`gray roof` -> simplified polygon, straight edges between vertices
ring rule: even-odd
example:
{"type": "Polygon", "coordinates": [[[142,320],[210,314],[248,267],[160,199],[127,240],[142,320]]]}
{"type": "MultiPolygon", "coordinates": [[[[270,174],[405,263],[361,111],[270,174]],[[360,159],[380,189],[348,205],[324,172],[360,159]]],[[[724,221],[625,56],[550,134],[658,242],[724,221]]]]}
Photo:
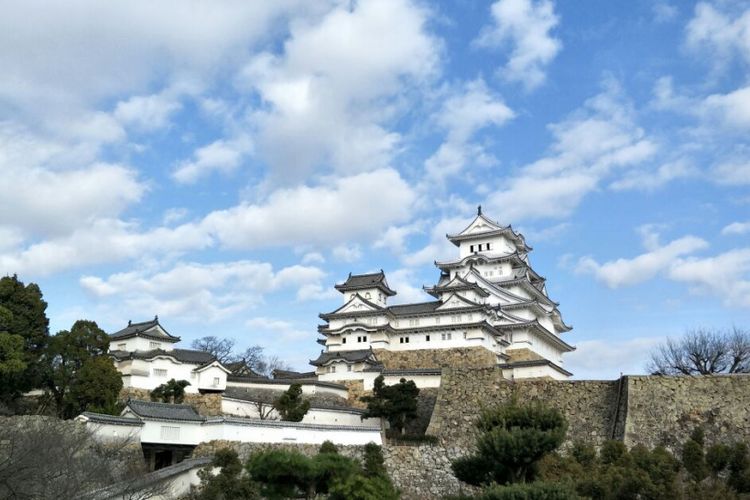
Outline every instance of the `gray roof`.
{"type": "Polygon", "coordinates": [[[158,356],[170,356],[178,361],[190,364],[203,365],[215,361],[215,357],[211,354],[204,351],[184,349],[162,350],[164,349],[155,349],[147,351],[131,351],[113,350],[109,353],[118,360],[129,359],[152,359],[158,356]]]}
{"type": "Polygon", "coordinates": [[[192,406],[183,404],[175,404],[163,403],[139,400],[128,400],[126,407],[133,411],[138,416],[144,418],[150,418],[200,422],[204,420],[204,417],[200,416],[192,406]]]}
{"type": "Polygon", "coordinates": [[[418,303],[399,305],[389,306],[388,309],[394,316],[405,316],[417,314],[421,314],[434,312],[436,308],[440,306],[443,303],[440,301],[432,301],[428,302],[418,303]]]}
{"type": "MultiPolygon", "coordinates": [[[[271,404],[278,399],[280,395],[285,391],[281,388],[275,389],[228,387],[222,397],[245,401],[256,402],[262,402],[267,404],[271,404]]],[[[354,412],[358,412],[362,410],[351,407],[346,399],[342,397],[324,393],[318,394],[304,395],[304,398],[310,401],[312,408],[338,410],[350,410],[354,412]]]]}
{"type": "Polygon", "coordinates": [[[273,379],[295,379],[314,378],[315,376],[315,371],[305,372],[300,372],[288,370],[277,369],[272,371],[273,379]]]}
{"type": "Polygon", "coordinates": [[[180,340],[180,337],[172,336],[159,324],[158,315],[152,320],[144,322],[133,323],[129,321],[128,326],[110,335],[111,340],[115,340],[124,339],[138,336],[166,341],[176,342],[180,340]],[[167,334],[164,335],[156,329],[157,326],[167,334]]]}
{"type": "Polygon", "coordinates": [[[317,359],[309,361],[313,366],[319,366],[329,362],[338,360],[352,363],[364,361],[374,358],[373,352],[368,349],[364,350],[342,351],[334,351],[322,352],[317,359]]]}
{"type": "Polygon", "coordinates": [[[143,421],[133,418],[110,415],[92,412],[84,412],[80,415],[87,417],[89,421],[97,423],[120,425],[142,426],[144,425],[143,421]]]}
{"type": "Polygon", "coordinates": [[[231,382],[276,385],[288,385],[292,383],[297,383],[301,385],[313,385],[338,389],[348,389],[345,385],[329,382],[317,380],[316,378],[294,379],[270,379],[266,377],[248,377],[244,376],[228,375],[227,378],[227,382],[231,382]]]}
{"type": "Polygon", "coordinates": [[[549,366],[563,374],[568,376],[572,376],[573,374],[555,363],[549,360],[543,359],[538,360],[531,360],[521,361],[506,363],[498,365],[501,369],[506,369],[526,367],[549,366]]]}
{"type": "Polygon", "coordinates": [[[371,288],[379,288],[388,296],[396,295],[396,292],[390,288],[385,280],[385,275],[382,269],[377,273],[353,275],[350,272],[346,281],[342,284],[336,284],[334,288],[342,292],[366,289],[371,288]]]}

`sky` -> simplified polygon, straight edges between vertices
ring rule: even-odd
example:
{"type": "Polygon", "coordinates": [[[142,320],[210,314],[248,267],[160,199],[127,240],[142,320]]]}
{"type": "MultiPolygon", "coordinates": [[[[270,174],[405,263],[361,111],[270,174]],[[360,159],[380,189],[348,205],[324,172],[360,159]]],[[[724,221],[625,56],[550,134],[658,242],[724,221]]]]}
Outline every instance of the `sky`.
{"type": "Polygon", "coordinates": [[[342,301],[332,286],[351,273],[385,270],[397,303],[431,300],[421,289],[439,279],[433,262],[458,255],[444,235],[464,229],[481,203],[485,215],[520,230],[534,249],[530,261],[573,330],[563,336],[578,349],[565,357],[565,366],[579,378],[615,378],[621,373],[643,373],[648,352],[665,338],[698,327],[750,326],[750,2],[634,2],[523,0],[429,2],[402,0],[248,2],[244,0],[0,1],[0,273],[40,284],[53,333],[85,317],[110,332],[157,315],[167,330],[188,342],[205,335],[234,338],[240,347],[258,344],[300,370],[317,354],[317,313],[333,311],[342,301]]]}

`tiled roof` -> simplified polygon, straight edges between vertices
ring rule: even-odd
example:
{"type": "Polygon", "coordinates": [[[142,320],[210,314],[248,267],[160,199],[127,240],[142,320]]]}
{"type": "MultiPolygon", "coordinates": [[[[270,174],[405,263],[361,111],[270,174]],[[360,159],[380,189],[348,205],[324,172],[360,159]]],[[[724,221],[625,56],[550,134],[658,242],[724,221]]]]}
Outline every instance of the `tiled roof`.
{"type": "Polygon", "coordinates": [[[375,287],[381,289],[386,295],[391,296],[397,294],[387,284],[383,270],[377,273],[353,275],[350,273],[346,281],[342,284],[336,284],[335,288],[341,292],[366,289],[375,287]]]}
{"type": "Polygon", "coordinates": [[[138,400],[129,400],[126,407],[142,418],[151,418],[199,422],[205,420],[196,411],[192,406],[183,404],[176,404],[162,403],[138,400]]]}
{"type": "Polygon", "coordinates": [[[277,369],[272,371],[273,379],[295,379],[314,378],[315,376],[315,371],[305,372],[299,372],[288,370],[277,369]]]}
{"type": "Polygon", "coordinates": [[[404,316],[416,314],[431,313],[443,303],[440,301],[432,301],[428,302],[409,304],[389,306],[388,309],[394,316],[404,316]]]}
{"type": "Polygon", "coordinates": [[[116,350],[110,351],[110,354],[118,360],[129,359],[152,359],[158,356],[168,356],[172,357],[178,361],[190,364],[203,365],[214,361],[215,357],[211,354],[203,351],[184,349],[178,349],[168,350],[156,349],[147,351],[128,351],[116,350]]]}
{"type": "Polygon", "coordinates": [[[338,360],[352,363],[364,361],[372,358],[373,354],[371,350],[366,350],[340,351],[334,351],[322,352],[318,358],[309,362],[315,366],[319,366],[329,362],[338,360]]]}
{"type": "Polygon", "coordinates": [[[270,379],[266,377],[248,377],[229,375],[227,378],[227,382],[259,384],[278,385],[288,385],[291,383],[297,383],[301,385],[314,385],[322,387],[327,387],[337,389],[348,389],[345,385],[329,382],[317,380],[316,378],[298,379],[270,379]]]}
{"type": "Polygon", "coordinates": [[[89,421],[97,423],[120,425],[142,426],[144,425],[143,421],[133,418],[123,417],[105,414],[90,412],[83,412],[81,415],[87,418],[89,421]]]}
{"type": "Polygon", "coordinates": [[[157,315],[153,320],[144,322],[135,323],[129,322],[128,326],[110,335],[110,339],[117,340],[139,336],[167,341],[176,342],[180,340],[180,338],[169,334],[159,323],[157,315]],[[156,327],[158,326],[166,334],[162,334],[156,327]]]}

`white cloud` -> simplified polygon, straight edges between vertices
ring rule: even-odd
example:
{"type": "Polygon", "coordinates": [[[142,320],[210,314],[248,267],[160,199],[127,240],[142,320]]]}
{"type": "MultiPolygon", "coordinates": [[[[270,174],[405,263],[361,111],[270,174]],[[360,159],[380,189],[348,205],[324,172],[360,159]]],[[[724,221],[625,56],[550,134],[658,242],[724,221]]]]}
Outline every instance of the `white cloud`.
{"type": "Polygon", "coordinates": [[[712,180],[722,185],[750,185],[750,160],[738,159],[740,160],[731,161],[714,166],[709,173],[712,180]]]}
{"type": "Polygon", "coordinates": [[[373,247],[376,248],[386,248],[396,255],[401,255],[405,253],[406,249],[406,244],[407,238],[411,235],[419,232],[421,224],[418,222],[401,226],[393,226],[389,227],[383,232],[378,240],[374,242],[373,247]]]}
{"type": "Polygon", "coordinates": [[[577,267],[577,272],[584,273],[590,273],[611,288],[634,285],[648,280],[662,272],[669,271],[678,257],[690,254],[707,247],[708,243],[704,240],[694,236],[685,236],[662,246],[656,246],[654,239],[646,239],[648,246],[652,247],[649,251],[630,259],[622,258],[600,264],[591,257],[584,257],[579,260],[577,267]]]}
{"type": "Polygon", "coordinates": [[[691,291],[696,293],[721,297],[727,306],[750,307],[750,248],[742,248],[728,251],[712,257],[700,258],[693,257],[677,260],[671,267],[669,271],[669,277],[673,280],[686,283],[691,287],[691,291]]]}
{"type": "Polygon", "coordinates": [[[499,47],[507,44],[512,47],[508,61],[502,71],[502,75],[509,80],[522,82],[527,89],[533,89],[542,84],[546,78],[545,69],[563,47],[561,41],[550,34],[551,30],[557,26],[559,19],[555,13],[553,2],[546,0],[498,0],[491,7],[494,24],[483,28],[476,42],[481,47],[499,47]]]}
{"type": "Polygon", "coordinates": [[[322,186],[279,189],[271,194],[265,202],[257,204],[243,204],[227,210],[216,211],[206,216],[200,224],[207,231],[216,236],[222,244],[228,247],[245,249],[275,246],[308,244],[321,245],[376,237],[384,227],[409,219],[415,195],[395,170],[385,169],[336,179],[322,186]]]}
{"type": "Polygon", "coordinates": [[[188,208],[182,207],[174,207],[166,210],[162,218],[163,225],[169,225],[173,223],[178,222],[185,219],[189,215],[190,211],[188,208]]]}
{"type": "Polygon", "coordinates": [[[561,218],[569,216],[588,193],[598,188],[599,182],[617,170],[635,167],[653,156],[659,148],[636,123],[634,113],[615,82],[607,81],[603,92],[588,100],[582,108],[563,121],[548,126],[555,139],[549,155],[521,168],[518,174],[502,182],[501,187],[487,198],[488,212],[502,213],[507,221],[518,222],[525,219],[542,218],[561,218]]]}
{"type": "Polygon", "coordinates": [[[415,284],[416,277],[414,271],[406,268],[402,268],[395,271],[387,272],[387,279],[390,287],[397,292],[397,295],[389,299],[389,303],[396,304],[424,302],[434,300],[434,298],[425,293],[419,284],[415,284]]]}
{"type": "Polygon", "coordinates": [[[386,127],[396,110],[394,100],[418,86],[433,73],[438,58],[438,43],[426,31],[427,12],[405,0],[364,0],[351,5],[343,4],[333,9],[317,22],[293,23],[281,56],[265,53],[256,57],[242,70],[238,86],[258,93],[264,105],[250,117],[259,131],[258,148],[271,166],[275,180],[288,183],[301,179],[317,167],[324,166],[346,173],[378,169],[388,166],[401,140],[400,135],[386,127]]]}
{"type": "Polygon", "coordinates": [[[455,233],[458,228],[462,229],[468,225],[471,220],[464,217],[448,217],[435,222],[429,221],[431,229],[429,236],[429,243],[421,249],[403,254],[401,259],[404,264],[410,267],[414,267],[433,263],[436,260],[444,260],[453,258],[455,254],[455,246],[447,240],[446,234],[455,233]]]}
{"type": "Polygon", "coordinates": [[[317,252],[307,252],[302,258],[301,262],[304,264],[325,263],[325,258],[321,253],[317,252]]]}
{"type": "Polygon", "coordinates": [[[702,104],[701,110],[705,115],[717,117],[724,125],[732,129],[747,131],[750,127],[750,86],[746,86],[726,94],[714,94],[706,97],[702,104]]]}
{"type": "Polygon", "coordinates": [[[707,59],[719,69],[727,65],[735,55],[750,63],[750,9],[742,11],[735,9],[731,12],[720,12],[715,6],[705,2],[696,5],[694,16],[686,27],[686,42],[689,49],[704,53],[707,59]]]}
{"type": "Polygon", "coordinates": [[[345,262],[350,263],[360,260],[362,257],[362,251],[360,246],[355,244],[356,245],[339,245],[333,248],[332,253],[333,257],[337,260],[345,262]]]}
{"type": "Polygon", "coordinates": [[[95,276],[83,276],[79,283],[87,292],[100,299],[115,298],[124,309],[135,312],[152,311],[164,315],[197,318],[207,321],[216,321],[254,307],[263,302],[265,294],[284,289],[298,289],[306,285],[319,283],[325,274],[320,268],[298,265],[287,267],[275,272],[271,264],[244,260],[211,264],[189,263],[180,263],[170,269],[158,272],[136,271],[113,274],[105,279],[95,276]]]}
{"type": "Polygon", "coordinates": [[[750,233],[750,221],[745,222],[734,222],[724,227],[721,232],[722,235],[740,235],[750,233]]]}
{"type": "Polygon", "coordinates": [[[315,338],[314,333],[307,330],[291,322],[274,318],[261,316],[251,318],[245,321],[245,326],[252,330],[253,333],[265,335],[269,335],[276,341],[291,341],[295,342],[302,341],[308,341],[315,338]]]}
{"type": "Polygon", "coordinates": [[[252,152],[252,144],[249,138],[242,136],[229,140],[220,139],[198,149],[194,152],[192,160],[180,162],[171,176],[178,182],[185,184],[194,183],[200,178],[209,174],[215,170],[226,175],[238,168],[246,155],[252,152]]]}
{"type": "Polygon", "coordinates": [[[639,337],[626,340],[584,340],[576,343],[577,350],[565,355],[565,368],[574,373],[576,379],[617,379],[621,374],[645,374],[645,365],[652,350],[666,339],[662,337],[639,337]]]}
{"type": "Polygon", "coordinates": [[[114,116],[117,120],[126,125],[142,131],[152,131],[166,127],[169,123],[170,116],[182,107],[181,103],[172,96],[161,94],[155,94],[144,96],[134,96],[117,104],[114,111],[114,116]]]}
{"type": "Polygon", "coordinates": [[[652,191],[664,186],[673,180],[697,176],[699,173],[698,169],[683,160],[660,164],[655,170],[650,171],[643,169],[629,171],[622,178],[611,183],[609,187],[616,191],[632,189],[646,191],[652,191]]]}
{"type": "Polygon", "coordinates": [[[660,23],[665,23],[671,21],[676,18],[680,11],[675,6],[668,3],[664,1],[658,1],[652,5],[652,10],[654,14],[654,18],[655,22],[660,23]]]}
{"type": "Polygon", "coordinates": [[[492,94],[482,79],[478,79],[465,84],[460,91],[452,95],[444,102],[440,111],[436,117],[437,124],[448,133],[446,140],[432,156],[426,160],[425,165],[429,182],[442,182],[447,176],[459,174],[469,162],[475,162],[486,154],[481,146],[470,142],[473,135],[480,130],[489,126],[499,126],[516,116],[500,97],[492,94]]]}

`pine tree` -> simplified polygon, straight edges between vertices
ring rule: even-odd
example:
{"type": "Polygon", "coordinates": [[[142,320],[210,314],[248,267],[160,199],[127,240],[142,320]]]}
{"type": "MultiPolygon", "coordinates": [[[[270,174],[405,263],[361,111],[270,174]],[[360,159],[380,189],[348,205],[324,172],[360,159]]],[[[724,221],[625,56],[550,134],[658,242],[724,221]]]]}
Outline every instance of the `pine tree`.
{"type": "Polygon", "coordinates": [[[300,384],[296,383],[290,385],[289,389],[282,394],[274,403],[274,407],[284,421],[300,422],[308,411],[310,407],[310,402],[302,397],[302,389],[300,384]]]}

